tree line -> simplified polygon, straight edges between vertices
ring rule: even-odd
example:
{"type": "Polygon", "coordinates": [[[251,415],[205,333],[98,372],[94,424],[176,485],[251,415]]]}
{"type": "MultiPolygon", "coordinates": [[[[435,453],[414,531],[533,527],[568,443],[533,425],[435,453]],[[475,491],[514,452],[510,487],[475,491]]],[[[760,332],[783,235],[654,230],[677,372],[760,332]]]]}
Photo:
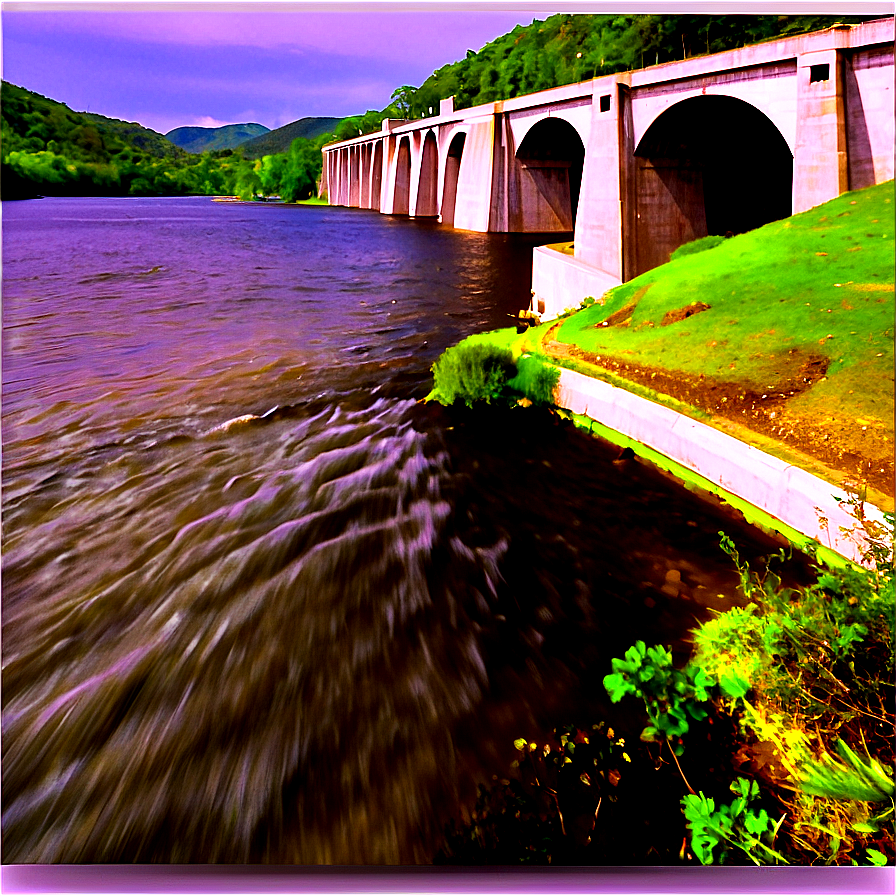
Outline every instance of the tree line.
{"type": "Polygon", "coordinates": [[[535,20],[528,26],[518,26],[476,52],[468,50],[464,59],[441,67],[416,88],[406,85],[394,92],[392,101],[401,107],[402,117],[418,118],[437,113],[440,100],[455,95],[455,108],[465,108],[620,72],[727,50],[772,39],[826,28],[838,22],[851,24],[873,18],[869,16],[769,15],[665,15],[557,14],[544,21],[535,20]]]}
{"type": "Polygon", "coordinates": [[[293,140],[288,151],[248,161],[238,149],[189,154],[156,133],[134,124],[87,113],[78,113],[59,103],[8,83],[2,83],[2,197],[19,198],[44,193],[58,195],[235,195],[246,200],[276,195],[288,203],[313,196],[322,168],[321,148],[328,143],[379,131],[384,118],[417,119],[437,113],[440,101],[454,95],[456,109],[468,107],[619,72],[829,27],[837,21],[850,24],[872,18],[868,16],[718,15],[557,15],[514,29],[458,61],[439,68],[418,87],[404,85],[395,89],[386,108],[343,119],[331,134],[293,140]]]}
{"type": "Polygon", "coordinates": [[[235,195],[248,199],[276,193],[289,202],[312,196],[321,170],[321,144],[333,136],[295,141],[288,152],[253,161],[230,149],[191,155],[156,133],[136,124],[70,110],[66,105],[3,81],[0,141],[3,148],[0,182],[4,199],[25,198],[41,194],[60,195],[235,195]]]}

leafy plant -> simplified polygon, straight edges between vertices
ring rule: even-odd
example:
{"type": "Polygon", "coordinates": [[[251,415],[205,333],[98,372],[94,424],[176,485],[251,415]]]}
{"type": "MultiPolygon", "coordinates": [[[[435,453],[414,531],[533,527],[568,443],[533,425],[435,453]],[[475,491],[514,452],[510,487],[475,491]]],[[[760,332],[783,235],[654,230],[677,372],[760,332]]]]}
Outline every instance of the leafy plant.
{"type": "Polygon", "coordinates": [[[723,694],[730,698],[744,698],[773,657],[779,651],[778,646],[781,635],[781,626],[775,617],[761,615],[756,604],[751,604],[744,608],[734,608],[709,621],[694,632],[695,651],[692,662],[717,681],[723,694]]]}
{"type": "Polygon", "coordinates": [[[835,748],[839,757],[826,753],[819,760],[807,763],[804,767],[800,782],[801,787],[806,793],[833,798],[875,802],[893,798],[894,788],[892,769],[885,767],[869,755],[864,759],[860,757],[842,740],[838,740],[835,748]]]}
{"type": "Polygon", "coordinates": [[[680,756],[684,749],[680,739],[690,728],[688,719],[701,720],[707,717],[707,710],[702,704],[708,701],[714,682],[701,668],[689,665],[682,670],[676,669],[673,665],[671,652],[662,646],[646,647],[644,641],[639,641],[626,651],[624,658],[613,658],[611,662],[613,672],[604,678],[603,683],[614,704],[630,694],[643,700],[651,724],[642,729],[641,739],[651,741],[662,739],[679,741],[672,748],[676,756],[680,756]]]}
{"type": "Polygon", "coordinates": [[[759,788],[756,782],[740,777],[730,787],[736,796],[732,804],[716,806],[715,801],[702,793],[686,795],[682,800],[682,805],[691,833],[691,846],[697,858],[704,866],[725,861],[732,847],[740,850],[757,865],[762,863],[759,859],[787,863],[785,857],[771,847],[782,822],[774,823],[764,808],[755,809],[752,804],[759,798],[759,788]]]}

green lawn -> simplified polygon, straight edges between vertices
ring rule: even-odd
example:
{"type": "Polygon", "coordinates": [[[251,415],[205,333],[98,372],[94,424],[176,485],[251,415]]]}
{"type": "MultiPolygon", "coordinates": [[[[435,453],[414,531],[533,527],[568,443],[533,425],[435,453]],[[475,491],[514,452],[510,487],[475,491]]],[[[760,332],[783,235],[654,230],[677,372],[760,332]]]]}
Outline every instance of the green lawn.
{"type": "Polygon", "coordinates": [[[596,304],[566,319],[555,338],[597,354],[604,354],[647,365],[735,382],[760,391],[796,374],[808,357],[822,355],[828,360],[827,378],[795,400],[795,404],[815,405],[820,398],[848,403],[857,414],[892,415],[894,279],[894,192],[892,182],[847,194],[812,210],[735,237],[711,249],[672,261],[609,292],[603,305],[596,304]],[[671,325],[661,325],[665,313],[699,302],[711,307],[671,325]],[[601,326],[608,317],[631,307],[628,321],[601,326]]]}

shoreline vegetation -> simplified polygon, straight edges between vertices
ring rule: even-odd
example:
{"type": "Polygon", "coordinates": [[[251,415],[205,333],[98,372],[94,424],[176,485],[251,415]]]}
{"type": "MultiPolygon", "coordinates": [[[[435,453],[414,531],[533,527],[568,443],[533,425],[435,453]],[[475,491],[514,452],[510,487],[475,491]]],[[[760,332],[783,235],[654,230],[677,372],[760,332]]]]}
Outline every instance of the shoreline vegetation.
{"type": "Polygon", "coordinates": [[[817,208],[731,239],[710,238],[682,247],[669,262],[545,324],[473,335],[445,353],[434,366],[434,387],[427,400],[550,405],[543,388],[560,364],[666,404],[837,482],[852,482],[850,507],[863,549],[864,568],[816,550],[816,582],[788,589],[775,570],[787,552],[770,557],[766,569],[749,569],[739,558],[736,545],[720,531],[720,548],[732,558],[746,603],[694,628],[692,655],[677,667],[667,647],[638,642],[612,661],[601,683],[611,702],[624,704],[624,719],[576,720],[547,736],[523,736],[514,743],[519,754],[504,778],[481,790],[475,809],[448,829],[438,860],[445,863],[886,865],[894,863],[894,531],[892,482],[893,436],[893,181],[840,197],[817,208]],[[864,497],[885,507],[885,526],[863,518],[864,497]],[[814,441],[787,439],[808,427],[814,441]]]}

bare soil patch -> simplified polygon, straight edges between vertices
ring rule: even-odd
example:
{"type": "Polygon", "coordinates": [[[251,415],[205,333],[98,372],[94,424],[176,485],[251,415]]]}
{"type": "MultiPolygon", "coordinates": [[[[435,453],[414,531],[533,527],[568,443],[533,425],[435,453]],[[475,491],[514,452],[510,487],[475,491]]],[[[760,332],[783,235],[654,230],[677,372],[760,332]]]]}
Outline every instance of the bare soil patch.
{"type": "Polygon", "coordinates": [[[637,306],[637,301],[633,301],[609,315],[605,320],[595,325],[595,327],[628,326],[634,311],[637,306]]]}
{"type": "Polygon", "coordinates": [[[724,380],[646,365],[622,358],[596,354],[555,340],[558,324],[545,335],[543,346],[548,355],[557,359],[573,359],[597,366],[625,380],[671,397],[712,417],[727,420],[810,457],[850,481],[867,483],[869,487],[892,499],[896,472],[892,444],[887,433],[870,426],[860,427],[854,415],[842,409],[825,407],[811,412],[790,406],[793,400],[824,378],[830,360],[823,355],[791,350],[790,376],[783,376],[762,393],[735,380],[724,380]]]}
{"type": "Polygon", "coordinates": [[[666,312],[660,322],[660,326],[667,326],[681,321],[703,311],[709,310],[711,306],[703,302],[697,301],[681,308],[666,312]]]}

